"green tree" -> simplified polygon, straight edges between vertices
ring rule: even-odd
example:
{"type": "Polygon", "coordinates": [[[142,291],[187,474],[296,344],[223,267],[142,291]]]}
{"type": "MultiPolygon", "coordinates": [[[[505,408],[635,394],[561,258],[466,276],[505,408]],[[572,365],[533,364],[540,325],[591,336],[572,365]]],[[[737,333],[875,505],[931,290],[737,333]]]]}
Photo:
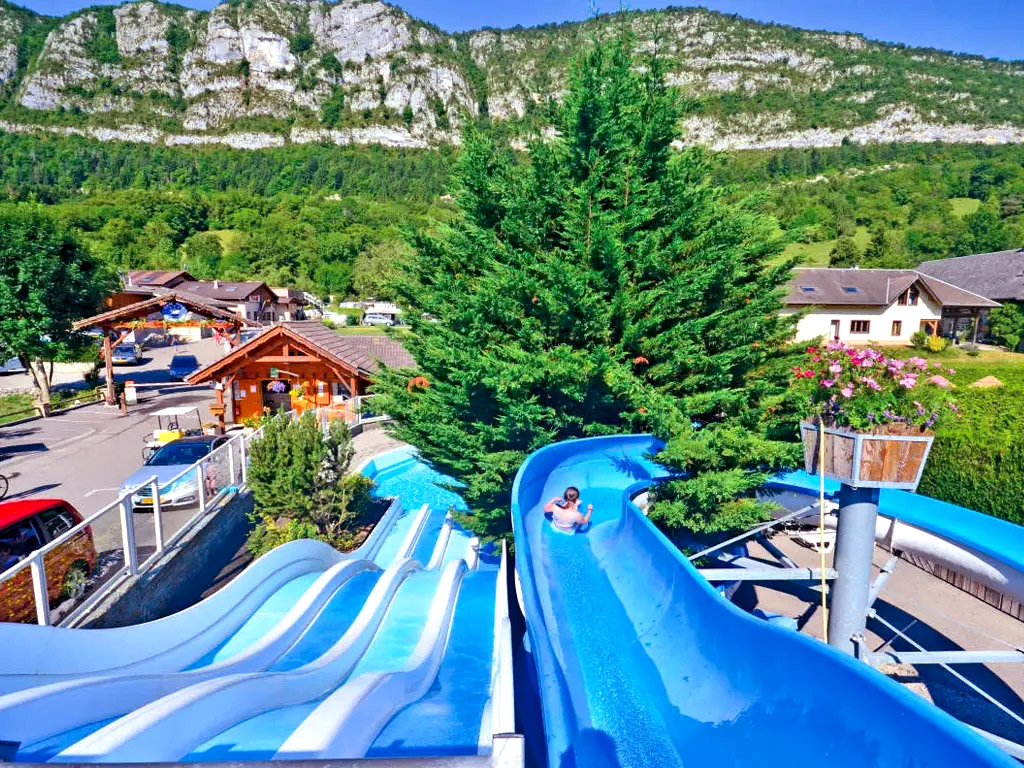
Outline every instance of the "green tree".
{"type": "Polygon", "coordinates": [[[1007,303],[1002,306],[992,310],[989,315],[988,323],[992,334],[1011,350],[1019,350],[1024,339],[1024,308],[1015,303],[1007,303]]]}
{"type": "Polygon", "coordinates": [[[838,238],[835,245],[829,254],[829,267],[851,267],[856,266],[861,262],[862,256],[860,250],[852,238],[847,236],[838,238]]]}
{"type": "Polygon", "coordinates": [[[247,473],[247,481],[252,491],[255,505],[251,516],[255,525],[250,541],[250,549],[258,555],[284,542],[300,538],[318,538],[340,549],[350,549],[356,526],[361,523],[370,506],[368,479],[361,475],[348,475],[354,452],[351,435],[343,421],[331,421],[326,434],[313,413],[308,411],[295,421],[282,414],[265,420],[262,436],[253,443],[247,473]]]}
{"type": "Polygon", "coordinates": [[[39,403],[48,407],[52,380],[52,361],[79,340],[71,330],[72,321],[96,313],[111,282],[111,276],[65,227],[57,222],[39,206],[22,204],[0,204],[0,358],[16,356],[31,374],[39,403]]]}
{"type": "Polygon", "coordinates": [[[357,297],[390,300],[397,299],[396,283],[400,278],[400,274],[409,259],[409,246],[401,240],[386,240],[369,247],[356,258],[352,275],[352,287],[357,297]]]}
{"type": "Polygon", "coordinates": [[[793,461],[792,424],[782,426],[781,391],[771,363],[792,336],[795,319],[779,316],[781,290],[792,264],[776,264],[781,248],[775,220],[760,214],[755,200],[730,201],[710,182],[710,161],[702,150],[671,151],[682,109],[658,59],[632,60],[632,39],[625,37],[596,44],[573,68],[556,141],[533,143],[526,161],[467,127],[457,172],[459,216],[436,235],[416,235],[406,277],[395,286],[399,298],[408,308],[413,335],[403,338],[417,362],[415,370],[385,370],[378,379],[379,406],[393,416],[391,432],[421,449],[423,456],[464,483],[463,494],[474,513],[466,523],[489,537],[507,532],[509,495],[514,474],[528,453],[555,440],[615,432],[652,430],[668,442],[658,458],[687,476],[660,486],[651,515],[663,526],[711,532],[745,524],[763,515],[752,495],[768,474],[793,461]]]}
{"type": "Polygon", "coordinates": [[[215,234],[204,232],[189,237],[181,246],[181,266],[199,280],[211,280],[221,276],[221,262],[223,255],[223,250],[220,239],[215,234]]]}
{"type": "Polygon", "coordinates": [[[971,245],[974,253],[984,253],[1002,250],[1009,248],[1011,244],[1005,225],[998,212],[992,206],[984,205],[975,212],[964,218],[970,235],[971,245]]]}

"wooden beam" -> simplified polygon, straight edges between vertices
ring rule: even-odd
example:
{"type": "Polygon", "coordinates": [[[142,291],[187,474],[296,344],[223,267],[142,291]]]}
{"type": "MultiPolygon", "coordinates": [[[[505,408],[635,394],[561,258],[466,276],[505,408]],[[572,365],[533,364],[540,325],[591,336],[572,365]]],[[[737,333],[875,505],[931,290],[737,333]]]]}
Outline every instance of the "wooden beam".
{"type": "Polygon", "coordinates": [[[113,371],[112,350],[109,325],[103,324],[101,328],[104,335],[103,340],[103,346],[105,361],[106,389],[106,401],[107,405],[116,405],[115,389],[113,371]]]}
{"type": "Polygon", "coordinates": [[[313,356],[283,355],[269,355],[253,359],[247,360],[247,362],[276,364],[305,363],[322,363],[321,358],[313,356]]]}

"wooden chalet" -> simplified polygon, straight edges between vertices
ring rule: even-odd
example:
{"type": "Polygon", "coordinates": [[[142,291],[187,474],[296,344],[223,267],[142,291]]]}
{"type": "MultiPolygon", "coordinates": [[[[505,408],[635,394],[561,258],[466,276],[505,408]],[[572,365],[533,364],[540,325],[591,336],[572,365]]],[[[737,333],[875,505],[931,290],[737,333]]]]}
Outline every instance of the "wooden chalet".
{"type": "Polygon", "coordinates": [[[225,390],[231,394],[230,412],[235,422],[280,409],[301,411],[344,403],[348,399],[365,393],[380,365],[399,368],[414,366],[413,359],[400,343],[392,338],[379,336],[341,336],[318,321],[299,321],[279,324],[234,349],[222,358],[195,373],[187,379],[188,383],[219,382],[218,405],[227,410],[223,397],[225,390]]]}

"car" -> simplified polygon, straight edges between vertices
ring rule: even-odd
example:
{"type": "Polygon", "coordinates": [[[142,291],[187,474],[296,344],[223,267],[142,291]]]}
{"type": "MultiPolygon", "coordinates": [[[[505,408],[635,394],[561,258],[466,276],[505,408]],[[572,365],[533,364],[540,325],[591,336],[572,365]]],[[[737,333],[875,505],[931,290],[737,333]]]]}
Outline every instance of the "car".
{"type": "Polygon", "coordinates": [[[379,313],[368,313],[363,316],[362,323],[363,325],[372,326],[395,326],[395,321],[393,316],[379,313]]]}
{"type": "Polygon", "coordinates": [[[186,354],[173,356],[168,368],[170,379],[173,381],[183,381],[200,367],[197,358],[193,355],[186,354]]]}
{"type": "Polygon", "coordinates": [[[26,370],[17,357],[15,357],[3,363],[0,363],[0,374],[15,373],[24,373],[26,370]]]}
{"type": "MultiPolygon", "coordinates": [[[[23,561],[31,552],[44,546],[81,523],[84,519],[71,504],[59,499],[27,499],[0,503],[0,574],[23,561]]],[[[91,528],[87,526],[44,555],[48,599],[52,605],[62,598],[76,598],[82,595],[98,559],[91,528]]],[[[13,578],[0,582],[0,622],[33,622],[37,618],[30,567],[23,567],[13,578]]]]}
{"type": "MultiPolygon", "coordinates": [[[[196,505],[199,499],[196,474],[190,473],[175,480],[174,478],[192,465],[198,462],[228,441],[229,437],[221,435],[200,435],[180,438],[169,442],[152,454],[142,467],[123,482],[120,489],[121,494],[132,493],[131,498],[132,507],[136,509],[153,509],[152,486],[146,482],[155,475],[160,483],[160,499],[161,509],[196,505]]],[[[216,471],[212,464],[207,463],[203,474],[207,482],[206,490],[211,491],[215,483],[211,481],[216,471]]]]}
{"type": "Polygon", "coordinates": [[[139,355],[135,345],[131,344],[120,344],[113,348],[111,355],[111,360],[113,364],[137,365],[140,361],[139,355]]]}

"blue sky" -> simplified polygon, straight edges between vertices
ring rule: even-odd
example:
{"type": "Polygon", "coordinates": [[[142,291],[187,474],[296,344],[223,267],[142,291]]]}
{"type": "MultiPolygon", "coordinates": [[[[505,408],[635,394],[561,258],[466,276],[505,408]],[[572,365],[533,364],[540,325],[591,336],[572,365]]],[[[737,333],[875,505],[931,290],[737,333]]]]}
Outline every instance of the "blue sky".
{"type": "MultiPolygon", "coordinates": [[[[1024,3],[1019,0],[704,0],[676,0],[675,5],[701,4],[714,9],[764,21],[773,21],[806,28],[858,32],[875,39],[1010,59],[1024,59],[1024,3]]],[[[442,0],[400,0],[395,3],[414,15],[450,31],[466,30],[484,26],[531,25],[584,18],[588,13],[588,2],[584,0],[442,0]]],[[[22,0],[22,4],[39,12],[60,15],[98,2],[94,0],[22,0]]],[[[635,0],[627,5],[635,9],[663,7],[670,3],[635,0]]],[[[196,8],[212,8],[218,0],[182,0],[181,4],[196,8]]],[[[618,2],[598,2],[601,10],[614,10],[618,2]]]]}

